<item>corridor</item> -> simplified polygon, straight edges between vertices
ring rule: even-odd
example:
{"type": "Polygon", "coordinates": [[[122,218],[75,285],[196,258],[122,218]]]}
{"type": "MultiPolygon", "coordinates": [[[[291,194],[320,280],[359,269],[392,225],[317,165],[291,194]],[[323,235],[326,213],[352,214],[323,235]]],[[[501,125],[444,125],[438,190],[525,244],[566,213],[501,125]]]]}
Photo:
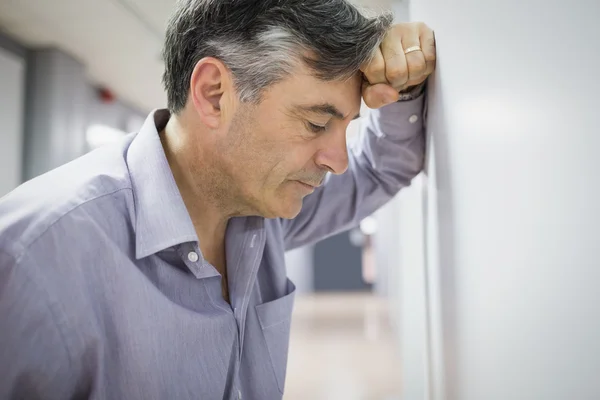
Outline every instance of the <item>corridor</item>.
{"type": "Polygon", "coordinates": [[[311,294],[297,297],[294,311],[285,395],[284,400],[395,400],[400,398],[400,365],[397,347],[390,324],[385,300],[370,294],[311,294]]]}
{"type": "Polygon", "coordinates": [[[475,0],[231,0],[0,0],[0,395],[0,399],[221,400],[225,391],[235,400],[280,400],[290,313],[287,278],[296,286],[283,400],[600,400],[600,78],[600,0],[475,0]],[[216,313],[210,305],[221,298],[213,267],[203,253],[214,253],[239,302],[216,313]],[[370,111],[365,99],[376,81],[402,91],[402,100],[370,111]],[[147,121],[151,151],[137,151],[142,179],[133,176],[131,144],[147,121]],[[434,43],[436,68],[419,89],[421,59],[434,43]],[[211,222],[229,220],[242,209],[251,222],[224,232],[211,222]],[[348,122],[358,107],[358,80],[340,78],[362,74],[360,118],[348,122]],[[83,157],[85,162],[65,167],[66,175],[51,175],[54,170],[83,157]],[[173,123],[153,116],[169,106],[173,123]],[[93,330],[88,344],[75,332],[93,330]],[[377,30],[389,19],[394,22],[386,33],[377,30]],[[395,46],[383,46],[386,37],[396,37],[395,46]],[[78,389],[94,393],[78,396],[67,394],[78,389]],[[406,89],[398,86],[407,71],[406,89]],[[370,67],[380,72],[369,81],[370,67]],[[243,349],[235,334],[245,335],[243,349]]]}

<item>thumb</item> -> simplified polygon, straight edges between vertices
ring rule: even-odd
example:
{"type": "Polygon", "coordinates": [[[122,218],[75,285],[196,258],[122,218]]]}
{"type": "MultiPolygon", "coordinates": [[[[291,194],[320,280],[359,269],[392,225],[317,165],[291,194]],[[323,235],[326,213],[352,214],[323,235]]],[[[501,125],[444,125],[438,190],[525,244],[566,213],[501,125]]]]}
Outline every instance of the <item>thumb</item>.
{"type": "Polygon", "coordinates": [[[399,97],[399,93],[391,86],[383,83],[372,85],[365,81],[362,87],[362,95],[366,105],[370,108],[374,109],[379,108],[392,103],[398,101],[399,97]]]}

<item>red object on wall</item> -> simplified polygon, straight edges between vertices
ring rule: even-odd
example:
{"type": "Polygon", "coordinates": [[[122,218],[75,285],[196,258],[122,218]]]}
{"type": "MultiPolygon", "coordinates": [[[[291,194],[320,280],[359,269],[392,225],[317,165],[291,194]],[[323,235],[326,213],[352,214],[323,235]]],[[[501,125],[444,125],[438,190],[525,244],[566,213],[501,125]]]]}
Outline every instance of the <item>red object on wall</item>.
{"type": "Polygon", "coordinates": [[[98,94],[100,99],[103,103],[111,103],[115,101],[115,96],[113,92],[109,89],[104,87],[100,87],[98,90],[98,94]]]}

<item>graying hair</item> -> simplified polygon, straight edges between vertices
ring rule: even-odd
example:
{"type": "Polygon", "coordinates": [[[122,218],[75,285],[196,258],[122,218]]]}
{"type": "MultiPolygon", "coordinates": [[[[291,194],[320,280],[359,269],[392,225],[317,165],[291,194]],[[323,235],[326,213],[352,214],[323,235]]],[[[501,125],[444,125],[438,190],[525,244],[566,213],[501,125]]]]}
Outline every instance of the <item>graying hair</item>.
{"type": "Polygon", "coordinates": [[[214,57],[221,60],[231,70],[240,100],[246,102],[259,102],[264,89],[288,76],[300,62],[304,62],[317,78],[327,81],[348,79],[358,72],[362,64],[372,59],[375,49],[379,46],[392,22],[392,15],[387,13],[371,18],[366,17],[354,6],[346,0],[179,0],[167,28],[163,54],[165,65],[163,81],[168,97],[168,107],[174,114],[183,109],[188,99],[191,75],[197,62],[206,57],[214,57]]]}

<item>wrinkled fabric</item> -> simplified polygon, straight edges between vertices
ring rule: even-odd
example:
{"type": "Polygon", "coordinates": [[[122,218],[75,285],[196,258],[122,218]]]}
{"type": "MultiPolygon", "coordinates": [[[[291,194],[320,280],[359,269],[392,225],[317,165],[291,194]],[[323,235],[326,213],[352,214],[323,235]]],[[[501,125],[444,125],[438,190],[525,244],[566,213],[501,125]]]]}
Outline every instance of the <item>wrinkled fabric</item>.
{"type": "Polygon", "coordinates": [[[158,399],[281,399],[284,391],[291,317],[294,300],[294,284],[286,278],[284,251],[316,241],[352,227],[389,200],[421,170],[423,162],[423,97],[413,101],[393,104],[372,112],[363,124],[362,140],[349,153],[349,171],[339,176],[329,175],[324,185],[305,198],[302,211],[295,219],[233,218],[226,231],[226,258],[231,305],[223,300],[220,273],[203,258],[193,226],[168,165],[159,137],[170,116],[166,109],[152,112],[139,133],[126,136],[120,143],[103,147],[24,184],[0,199],[0,399],[66,399],[71,398],[147,400],[158,399]]]}

